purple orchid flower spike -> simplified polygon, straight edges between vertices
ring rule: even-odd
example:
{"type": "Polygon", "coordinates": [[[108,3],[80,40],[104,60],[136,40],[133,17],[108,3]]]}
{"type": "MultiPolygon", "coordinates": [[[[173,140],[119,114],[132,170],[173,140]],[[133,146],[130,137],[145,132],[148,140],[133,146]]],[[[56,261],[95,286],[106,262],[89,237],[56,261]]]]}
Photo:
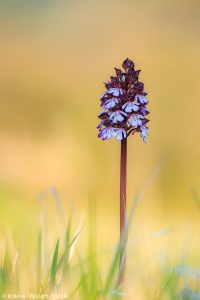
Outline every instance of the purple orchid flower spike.
{"type": "Polygon", "coordinates": [[[121,288],[124,282],[125,273],[126,251],[126,247],[124,244],[124,233],[126,229],[126,179],[127,157],[127,137],[132,134],[139,133],[143,141],[146,143],[146,139],[148,135],[148,129],[147,124],[149,121],[146,117],[149,113],[147,107],[148,101],[146,97],[147,94],[144,90],[144,85],[139,79],[140,70],[135,70],[134,63],[127,58],[122,65],[123,70],[115,68],[116,76],[111,76],[109,81],[105,83],[106,90],[100,98],[102,110],[98,117],[102,120],[97,127],[99,131],[98,137],[103,140],[107,140],[114,138],[119,141],[121,141],[121,151],[120,174],[120,238],[121,244],[120,261],[118,281],[118,286],[121,288]]]}
{"type": "Polygon", "coordinates": [[[111,80],[105,83],[106,90],[103,94],[101,98],[101,106],[103,109],[103,113],[99,114],[99,118],[104,120],[101,126],[98,127],[99,131],[99,137],[103,139],[103,140],[113,138],[119,140],[118,135],[113,133],[110,138],[110,134],[105,136],[105,130],[107,127],[110,131],[110,128],[123,130],[122,140],[126,138],[131,134],[139,133],[144,142],[146,142],[146,138],[148,135],[148,129],[147,124],[149,120],[145,117],[149,112],[146,106],[149,103],[146,97],[147,93],[144,90],[144,84],[138,81],[140,70],[135,70],[133,62],[127,58],[123,63],[122,66],[124,70],[116,69],[116,76],[111,76],[111,80]]]}

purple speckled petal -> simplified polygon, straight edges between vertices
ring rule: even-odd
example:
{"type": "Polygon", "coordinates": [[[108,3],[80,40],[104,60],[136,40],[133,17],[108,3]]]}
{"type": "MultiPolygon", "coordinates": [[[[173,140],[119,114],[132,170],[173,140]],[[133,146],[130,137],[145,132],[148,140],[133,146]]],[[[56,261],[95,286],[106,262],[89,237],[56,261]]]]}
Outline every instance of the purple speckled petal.
{"type": "Polygon", "coordinates": [[[136,103],[134,103],[130,101],[126,102],[122,107],[125,111],[125,112],[130,113],[134,111],[135,112],[139,110],[138,104],[136,103]]]}
{"type": "Polygon", "coordinates": [[[118,99],[116,98],[111,98],[105,102],[104,107],[104,108],[109,110],[110,109],[115,107],[118,102],[118,99]]]}
{"type": "Polygon", "coordinates": [[[123,94],[123,92],[121,88],[110,88],[107,93],[112,94],[114,96],[118,96],[123,94]]]}
{"type": "Polygon", "coordinates": [[[148,102],[147,98],[143,95],[137,94],[136,96],[136,100],[137,100],[142,104],[147,104],[148,102]]]}
{"type": "Polygon", "coordinates": [[[146,138],[148,135],[148,128],[144,125],[142,126],[141,127],[141,136],[142,140],[146,143],[146,138]]]}
{"type": "Polygon", "coordinates": [[[142,115],[134,114],[128,119],[128,122],[131,126],[136,127],[141,126],[142,124],[142,119],[144,119],[144,117],[142,115]]]}
{"type": "Polygon", "coordinates": [[[125,138],[126,138],[127,134],[126,135],[126,130],[122,128],[117,128],[116,131],[116,139],[120,141],[125,138]]]}

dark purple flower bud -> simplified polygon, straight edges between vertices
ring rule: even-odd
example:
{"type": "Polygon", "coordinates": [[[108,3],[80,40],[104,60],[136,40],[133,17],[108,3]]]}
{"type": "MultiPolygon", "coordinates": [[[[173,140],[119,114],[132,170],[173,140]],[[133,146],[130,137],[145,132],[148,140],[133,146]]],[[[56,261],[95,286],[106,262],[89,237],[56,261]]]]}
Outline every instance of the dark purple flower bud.
{"type": "Polygon", "coordinates": [[[139,92],[137,93],[142,93],[144,89],[144,84],[142,82],[137,82],[135,85],[135,89],[139,92]]]}
{"type": "Polygon", "coordinates": [[[136,70],[134,73],[134,75],[138,77],[140,72],[142,71],[140,70],[136,70]]]}
{"type": "Polygon", "coordinates": [[[123,63],[124,73],[119,69],[115,68],[116,74],[118,76],[111,76],[111,81],[105,83],[106,90],[101,97],[101,102],[102,110],[99,116],[98,116],[101,122],[98,126],[99,134],[98,136],[104,140],[114,138],[121,141],[130,135],[139,132],[144,143],[148,134],[148,128],[146,125],[149,121],[145,116],[150,113],[146,107],[148,103],[146,96],[147,94],[144,90],[144,84],[138,81],[140,70],[134,70],[134,64],[131,60],[127,59],[123,63]]]}
{"type": "Polygon", "coordinates": [[[111,82],[106,82],[104,83],[106,88],[108,89],[112,87],[112,86],[111,82]]]}
{"type": "Polygon", "coordinates": [[[121,69],[115,68],[116,74],[118,77],[122,74],[122,73],[121,69]]]}
{"type": "Polygon", "coordinates": [[[111,76],[110,79],[111,77],[111,83],[113,84],[117,84],[119,82],[118,77],[111,76]]]}
{"type": "Polygon", "coordinates": [[[134,63],[130,60],[128,58],[123,62],[122,67],[126,70],[132,68],[134,68],[134,63]]]}
{"type": "Polygon", "coordinates": [[[127,73],[130,77],[133,76],[139,76],[135,73],[137,72],[133,69],[135,68],[132,68],[128,69],[127,73]]]}
{"type": "Polygon", "coordinates": [[[106,120],[108,117],[109,116],[108,113],[102,112],[98,117],[102,120],[106,120]]]}

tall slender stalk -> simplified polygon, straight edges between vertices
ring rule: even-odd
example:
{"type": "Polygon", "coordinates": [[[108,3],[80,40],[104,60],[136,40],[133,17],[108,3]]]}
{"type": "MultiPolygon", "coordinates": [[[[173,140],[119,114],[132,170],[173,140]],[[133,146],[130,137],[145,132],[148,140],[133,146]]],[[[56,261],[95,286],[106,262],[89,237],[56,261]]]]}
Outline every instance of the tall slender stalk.
{"type": "Polygon", "coordinates": [[[122,64],[123,70],[116,68],[115,69],[116,76],[111,76],[109,81],[105,82],[106,91],[101,95],[101,111],[98,117],[101,121],[97,127],[99,131],[98,137],[103,140],[109,140],[112,138],[116,138],[116,140],[121,141],[121,153],[120,176],[120,245],[118,253],[120,256],[119,274],[116,287],[121,288],[124,283],[125,274],[126,254],[127,229],[126,220],[126,178],[127,156],[127,139],[130,135],[134,135],[139,132],[142,139],[146,144],[146,139],[148,135],[148,129],[147,124],[149,121],[146,116],[150,113],[146,106],[148,103],[146,96],[147,94],[144,90],[144,84],[139,81],[139,75],[141,70],[136,70],[133,61],[127,58],[122,64]]]}
{"type": "Polygon", "coordinates": [[[126,243],[124,242],[124,238],[126,227],[126,183],[127,155],[127,138],[126,138],[121,141],[121,153],[120,174],[120,234],[121,250],[120,255],[119,272],[119,276],[118,283],[120,286],[123,285],[125,276],[126,253],[126,243]]]}

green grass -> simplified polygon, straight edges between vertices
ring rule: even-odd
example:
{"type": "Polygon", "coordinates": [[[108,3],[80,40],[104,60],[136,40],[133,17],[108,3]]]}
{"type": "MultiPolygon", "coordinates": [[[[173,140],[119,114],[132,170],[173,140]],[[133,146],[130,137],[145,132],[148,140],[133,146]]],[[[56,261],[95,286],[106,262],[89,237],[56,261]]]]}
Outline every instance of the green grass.
{"type": "MultiPolygon", "coordinates": [[[[169,260],[165,263],[157,264],[157,270],[153,272],[151,276],[144,276],[149,273],[148,262],[148,257],[143,258],[140,253],[138,261],[134,259],[137,253],[135,248],[128,243],[128,239],[134,218],[143,193],[141,192],[136,194],[129,209],[129,213],[127,217],[126,228],[122,240],[117,242],[114,248],[103,252],[97,241],[96,230],[96,209],[93,202],[90,201],[90,208],[86,220],[86,224],[78,226],[73,213],[69,214],[65,221],[62,220],[62,229],[57,237],[51,233],[50,229],[44,221],[42,222],[43,226],[38,226],[38,237],[34,239],[34,245],[29,243],[29,239],[19,241],[24,244],[17,251],[8,238],[1,240],[0,261],[0,298],[2,294],[22,294],[26,292],[41,295],[61,295],[62,299],[79,300],[101,300],[105,299],[116,300],[122,299],[151,300],[196,300],[200,299],[200,269],[191,267],[186,258],[182,259],[179,257],[177,261],[169,260]],[[119,265],[120,253],[125,244],[127,248],[127,265],[125,285],[122,287],[117,284],[120,270],[119,265]],[[139,272],[129,268],[133,261],[135,268],[140,267],[142,271],[139,272]],[[138,289],[143,289],[143,295],[137,298],[138,289]]],[[[157,239],[161,239],[171,235],[174,230],[168,229],[162,229],[152,236],[157,239]]],[[[197,204],[199,200],[196,193],[194,196],[197,204]]],[[[65,214],[57,211],[62,219],[65,214]]],[[[150,184],[148,180],[143,188],[150,184]]],[[[63,209],[61,205],[58,206],[63,209]]]]}

